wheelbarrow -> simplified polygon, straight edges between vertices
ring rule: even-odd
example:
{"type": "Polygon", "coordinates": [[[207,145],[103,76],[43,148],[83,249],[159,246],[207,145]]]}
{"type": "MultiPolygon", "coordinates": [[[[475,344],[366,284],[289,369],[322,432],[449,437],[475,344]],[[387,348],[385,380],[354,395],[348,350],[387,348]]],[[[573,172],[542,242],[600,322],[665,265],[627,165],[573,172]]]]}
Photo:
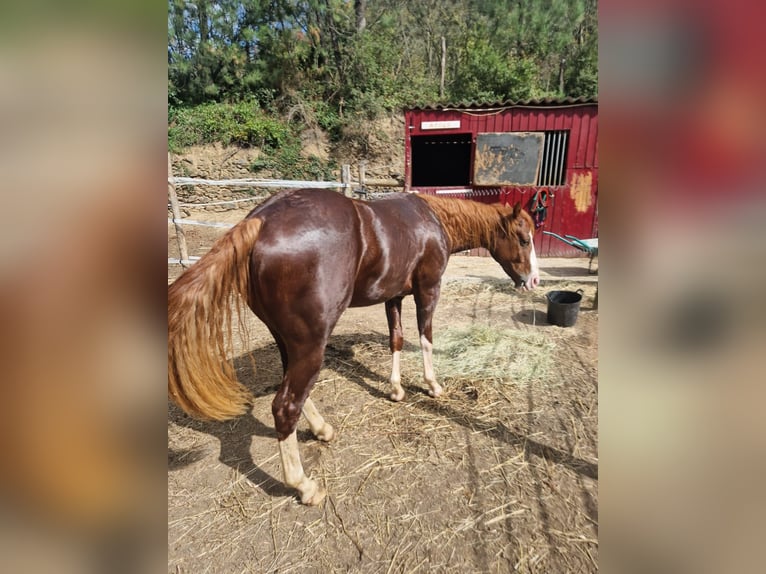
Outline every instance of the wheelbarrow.
{"type": "Polygon", "coordinates": [[[588,272],[593,273],[591,270],[593,260],[598,254],[598,238],[582,239],[566,234],[563,237],[555,233],[547,231],[543,231],[544,234],[550,235],[575,248],[589,255],[589,265],[588,272]]]}

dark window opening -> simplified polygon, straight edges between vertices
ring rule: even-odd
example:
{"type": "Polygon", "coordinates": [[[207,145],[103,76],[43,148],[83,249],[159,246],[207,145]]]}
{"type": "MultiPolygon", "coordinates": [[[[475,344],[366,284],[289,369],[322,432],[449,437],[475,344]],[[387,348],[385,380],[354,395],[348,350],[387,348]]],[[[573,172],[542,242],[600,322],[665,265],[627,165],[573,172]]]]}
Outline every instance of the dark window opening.
{"type": "Polygon", "coordinates": [[[412,187],[463,186],[470,185],[472,136],[468,134],[451,134],[447,135],[412,136],[411,140],[412,148],[412,187]]]}
{"type": "Polygon", "coordinates": [[[566,184],[566,174],[565,170],[566,162],[566,155],[568,144],[568,131],[565,130],[561,131],[548,131],[544,132],[544,142],[542,160],[538,174],[537,183],[538,186],[562,186],[566,184]]]}

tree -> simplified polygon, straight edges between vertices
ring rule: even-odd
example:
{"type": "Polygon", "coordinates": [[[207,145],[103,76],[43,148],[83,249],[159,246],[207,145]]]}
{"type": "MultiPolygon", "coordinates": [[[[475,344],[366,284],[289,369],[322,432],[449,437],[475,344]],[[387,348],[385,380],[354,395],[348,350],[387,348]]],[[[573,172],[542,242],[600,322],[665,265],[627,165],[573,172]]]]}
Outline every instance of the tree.
{"type": "Polygon", "coordinates": [[[427,103],[439,100],[441,41],[447,45],[443,100],[516,99],[543,96],[570,95],[591,96],[597,94],[597,0],[379,0],[371,4],[364,0],[168,0],[169,101],[174,106],[193,105],[205,102],[232,102],[254,98],[263,105],[294,106],[297,101],[319,108],[375,113],[383,109],[395,109],[406,103],[427,103]]]}

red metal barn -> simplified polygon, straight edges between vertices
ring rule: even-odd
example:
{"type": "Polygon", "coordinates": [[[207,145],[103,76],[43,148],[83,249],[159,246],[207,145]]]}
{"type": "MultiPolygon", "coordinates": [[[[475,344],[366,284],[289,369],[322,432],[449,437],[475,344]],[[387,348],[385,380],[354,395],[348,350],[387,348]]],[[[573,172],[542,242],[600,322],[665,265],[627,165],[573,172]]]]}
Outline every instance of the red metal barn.
{"type": "Polygon", "coordinates": [[[597,150],[598,128],[598,104],[596,99],[566,98],[490,104],[449,104],[405,109],[405,190],[423,193],[444,194],[486,202],[513,204],[518,201],[533,214],[538,208],[537,217],[544,218],[535,236],[535,245],[539,256],[576,256],[584,254],[553,237],[541,233],[542,230],[584,238],[598,237],[598,161],[597,150]]]}

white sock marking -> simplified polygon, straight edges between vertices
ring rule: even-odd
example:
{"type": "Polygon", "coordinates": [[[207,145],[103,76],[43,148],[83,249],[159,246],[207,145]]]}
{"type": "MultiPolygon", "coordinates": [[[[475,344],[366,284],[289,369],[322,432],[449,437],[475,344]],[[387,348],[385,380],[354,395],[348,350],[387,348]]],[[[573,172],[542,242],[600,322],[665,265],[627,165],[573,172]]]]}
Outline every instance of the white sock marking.
{"type": "Polygon", "coordinates": [[[392,355],[392,369],[391,373],[390,380],[392,384],[396,385],[401,382],[400,365],[401,351],[394,351],[392,355]]]}
{"type": "Polygon", "coordinates": [[[311,399],[307,398],[302,409],[302,413],[309,423],[312,432],[316,438],[325,441],[330,441],[334,436],[334,430],[332,426],[326,422],[319,412],[311,399]]]}
{"type": "Polygon", "coordinates": [[[284,480],[287,485],[297,489],[301,496],[301,500],[303,504],[312,505],[318,504],[325,497],[325,492],[320,488],[316,482],[305,476],[299,453],[296,432],[294,431],[283,441],[278,441],[279,448],[283,471],[284,480]]]}
{"type": "Polygon", "coordinates": [[[420,340],[421,348],[423,356],[424,372],[424,380],[428,383],[431,388],[430,395],[437,398],[442,392],[441,386],[436,382],[432,358],[433,345],[428,340],[425,335],[421,335],[420,340]]]}
{"type": "Polygon", "coordinates": [[[394,351],[392,355],[392,369],[390,378],[390,382],[392,386],[392,391],[390,397],[393,401],[401,401],[404,397],[404,391],[401,385],[400,363],[401,355],[401,351],[394,351]]]}

